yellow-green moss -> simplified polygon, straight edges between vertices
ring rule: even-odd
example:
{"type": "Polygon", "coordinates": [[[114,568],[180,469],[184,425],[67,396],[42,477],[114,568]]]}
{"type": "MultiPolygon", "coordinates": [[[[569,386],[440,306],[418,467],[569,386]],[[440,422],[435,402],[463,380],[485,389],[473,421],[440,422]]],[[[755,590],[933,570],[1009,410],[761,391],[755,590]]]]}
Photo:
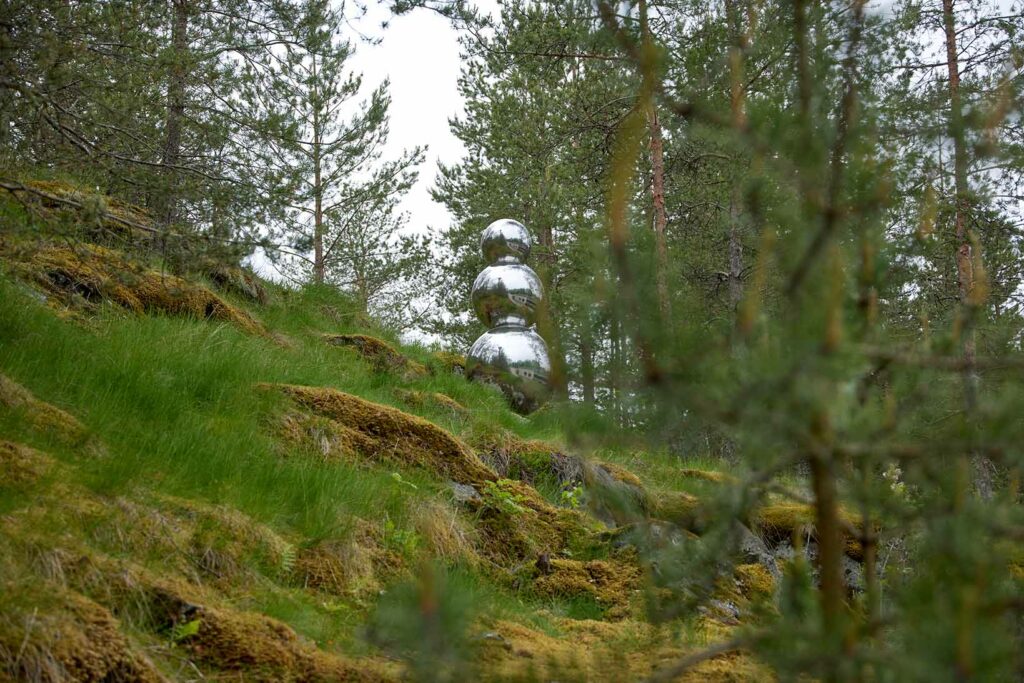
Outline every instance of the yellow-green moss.
{"type": "Polygon", "coordinates": [[[189,282],[173,275],[157,272],[129,260],[118,252],[97,245],[80,244],[73,247],[53,244],[42,244],[16,254],[9,251],[4,255],[17,261],[14,270],[32,281],[66,305],[82,304],[87,306],[108,300],[136,313],[159,312],[230,323],[250,334],[266,334],[262,325],[247,313],[231,305],[206,288],[189,282]]]}
{"type": "Polygon", "coordinates": [[[111,218],[127,221],[146,227],[155,227],[147,210],[137,205],[61,180],[30,180],[23,183],[29,188],[58,198],[77,202],[82,208],[78,209],[67,204],[34,194],[20,194],[19,198],[34,205],[35,209],[46,215],[53,211],[73,211],[82,218],[95,220],[95,225],[102,226],[105,230],[121,235],[135,234],[145,238],[151,237],[149,231],[131,228],[111,218]]]}
{"type": "Polygon", "coordinates": [[[641,479],[635,474],[622,466],[614,463],[606,462],[599,462],[594,465],[601,469],[617,482],[640,488],[643,486],[641,479]]]}
{"type": "Polygon", "coordinates": [[[684,468],[679,473],[681,477],[685,478],[698,479],[715,483],[732,483],[736,482],[735,477],[726,473],[712,470],[704,470],[692,468],[684,468]]]}
{"type": "Polygon", "coordinates": [[[540,440],[526,440],[507,430],[496,431],[490,431],[475,435],[471,442],[484,461],[502,477],[516,479],[532,484],[545,479],[551,480],[561,485],[576,485],[584,480],[584,462],[579,458],[570,454],[560,445],[540,440]]]}
{"type": "Polygon", "coordinates": [[[110,610],[82,595],[53,583],[36,580],[29,580],[0,586],[0,607],[0,677],[4,672],[18,680],[103,682],[108,681],[132,681],[147,682],[164,680],[145,656],[131,647],[110,610]]]}
{"type": "Polygon", "coordinates": [[[79,420],[67,412],[36,398],[30,391],[0,373],[0,411],[17,411],[24,420],[35,430],[55,437],[62,441],[74,443],[83,440],[86,436],[86,428],[79,420]]]}
{"type": "Polygon", "coordinates": [[[465,375],[466,367],[466,359],[464,355],[446,351],[435,351],[432,356],[445,371],[460,375],[465,375]]]}
{"type": "Polygon", "coordinates": [[[372,595],[380,591],[386,581],[392,580],[404,571],[405,565],[402,557],[384,546],[378,527],[362,520],[356,520],[354,527],[344,539],[326,539],[299,550],[294,567],[294,576],[303,587],[334,595],[356,597],[372,595]]]}
{"type": "Polygon", "coordinates": [[[425,366],[404,356],[388,343],[375,337],[359,334],[330,334],[324,336],[325,341],[332,345],[352,348],[371,364],[376,372],[388,372],[400,375],[403,379],[410,380],[426,376],[430,373],[425,366]]]}
{"type": "Polygon", "coordinates": [[[590,531],[584,518],[577,511],[557,508],[549,504],[531,486],[519,481],[502,479],[482,486],[480,499],[471,503],[475,510],[474,526],[479,535],[481,554],[500,566],[510,567],[528,559],[535,559],[540,553],[554,553],[581,540],[590,531]]]}
{"type": "Polygon", "coordinates": [[[770,596],[774,593],[775,581],[771,574],[764,565],[757,563],[742,564],[735,567],[734,572],[741,594],[748,598],[762,598],[770,596]]]}
{"type": "Polygon", "coordinates": [[[464,484],[477,485],[497,479],[497,475],[482,463],[465,444],[445,430],[426,420],[403,412],[395,408],[379,404],[333,389],[287,385],[274,385],[301,406],[321,416],[329,418],[366,438],[357,445],[362,455],[376,460],[411,466],[418,466],[445,478],[464,484]]]}
{"type": "MultiPolygon", "coordinates": [[[[770,544],[793,540],[794,535],[814,535],[815,511],[813,506],[800,503],[771,503],[758,509],[753,513],[751,521],[753,528],[770,544]]],[[[845,551],[848,556],[859,561],[863,558],[863,549],[859,540],[852,535],[849,531],[859,529],[861,524],[848,513],[840,509],[839,514],[841,521],[847,530],[844,534],[845,551]]]]}
{"type": "Polygon", "coordinates": [[[650,492],[647,501],[649,514],[651,518],[668,521],[690,531],[699,531],[702,527],[702,520],[700,500],[693,495],[680,491],[667,490],[650,492]]]}
{"type": "Polygon", "coordinates": [[[270,299],[266,289],[260,279],[249,270],[236,266],[214,261],[207,261],[199,271],[222,290],[240,295],[262,305],[268,304],[270,299]]]}
{"type": "Polygon", "coordinates": [[[274,431],[286,447],[280,449],[283,457],[291,457],[300,454],[325,462],[334,462],[343,461],[366,464],[365,459],[361,454],[374,452],[377,446],[375,440],[328,417],[296,411],[283,414],[276,419],[274,431]]]}
{"type": "Polygon", "coordinates": [[[442,410],[461,417],[468,415],[467,408],[447,395],[437,392],[422,391],[409,389],[396,388],[393,393],[396,398],[410,407],[419,408],[429,407],[442,410]]]}
{"type": "MultiPolygon", "coordinates": [[[[507,620],[498,620],[488,625],[495,637],[480,641],[476,655],[483,680],[579,680],[607,682],[645,679],[656,670],[669,666],[696,649],[691,645],[683,646],[673,638],[657,632],[649,624],[628,620],[612,623],[583,620],[560,619],[557,632],[546,631],[507,620]]],[[[745,653],[730,652],[704,662],[675,680],[690,683],[732,683],[775,680],[769,670],[745,653]]],[[[717,635],[711,642],[730,637],[727,633],[717,635]]]]}
{"type": "Polygon", "coordinates": [[[28,488],[44,477],[52,468],[54,461],[50,456],[27,446],[6,441],[0,441],[0,487],[8,487],[17,489],[28,488]]]}
{"type": "Polygon", "coordinates": [[[607,617],[612,618],[622,618],[626,616],[630,601],[641,585],[641,572],[637,566],[615,561],[594,560],[586,562],[567,559],[552,559],[546,572],[535,567],[532,590],[539,595],[553,597],[571,597],[589,596],[609,610],[607,617]]]}

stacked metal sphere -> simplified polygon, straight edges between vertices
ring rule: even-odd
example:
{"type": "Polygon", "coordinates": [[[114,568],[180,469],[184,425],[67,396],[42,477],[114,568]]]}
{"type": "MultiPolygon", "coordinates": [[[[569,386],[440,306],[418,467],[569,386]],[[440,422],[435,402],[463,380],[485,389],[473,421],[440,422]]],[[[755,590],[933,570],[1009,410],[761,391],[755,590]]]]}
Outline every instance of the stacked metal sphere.
{"type": "Polygon", "coordinates": [[[525,262],[531,251],[531,239],[525,226],[515,220],[503,219],[490,224],[481,235],[481,250],[490,265],[477,276],[472,289],[472,303],[477,316],[489,329],[472,346],[467,357],[466,371],[470,378],[495,384],[501,388],[516,411],[525,414],[533,411],[548,398],[550,362],[546,343],[534,330],[537,308],[543,297],[543,288],[539,277],[525,262]]]}

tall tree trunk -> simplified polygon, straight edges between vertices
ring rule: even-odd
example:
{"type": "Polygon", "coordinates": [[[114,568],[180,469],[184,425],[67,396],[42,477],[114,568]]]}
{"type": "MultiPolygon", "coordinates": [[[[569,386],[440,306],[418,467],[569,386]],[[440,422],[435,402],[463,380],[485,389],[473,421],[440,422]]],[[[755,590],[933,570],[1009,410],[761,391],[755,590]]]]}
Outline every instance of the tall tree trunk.
{"type": "Polygon", "coordinates": [[[182,126],[185,112],[185,94],[188,69],[186,62],[188,47],[187,33],[188,29],[189,0],[172,0],[173,14],[171,35],[172,59],[167,88],[167,108],[164,145],[162,156],[164,183],[163,191],[154,204],[156,219],[165,226],[171,225],[178,220],[178,169],[181,159],[182,126]]]}
{"type": "Polygon", "coordinates": [[[538,261],[538,273],[544,288],[544,295],[537,312],[537,331],[549,344],[551,366],[550,385],[555,395],[562,398],[568,397],[568,378],[561,340],[561,333],[549,302],[554,294],[554,285],[552,274],[554,270],[555,258],[553,240],[553,230],[549,224],[541,224],[540,229],[540,257],[538,261]]]}
{"type": "MultiPolygon", "coordinates": [[[[667,279],[668,262],[665,235],[667,224],[665,205],[664,174],[664,154],[662,130],[658,116],[656,100],[652,91],[646,104],[649,128],[652,174],[652,205],[654,217],[654,225],[656,256],[656,283],[659,311],[666,324],[670,316],[670,306],[667,279]]],[[[647,0],[640,0],[638,7],[642,43],[647,51],[652,48],[653,40],[648,21],[647,0]]],[[[653,73],[645,74],[645,79],[653,79],[653,73]]]]}
{"type": "Polygon", "coordinates": [[[325,267],[323,213],[322,163],[320,156],[320,145],[318,136],[314,144],[314,232],[313,236],[314,252],[314,281],[318,284],[322,284],[325,280],[325,267]]]}
{"type": "Polygon", "coordinates": [[[584,404],[592,408],[595,404],[595,381],[593,336],[588,319],[583,322],[584,328],[581,332],[580,343],[581,369],[581,381],[584,404]]]}
{"type": "MultiPolygon", "coordinates": [[[[947,57],[948,83],[950,103],[949,133],[954,143],[955,236],[957,248],[956,259],[960,300],[963,304],[968,305],[973,283],[972,250],[971,244],[967,237],[967,213],[969,206],[967,171],[967,157],[960,91],[960,80],[953,0],[943,0],[943,19],[947,57]]],[[[973,339],[965,342],[965,352],[973,358],[974,346],[973,339]]]]}
{"type": "Polygon", "coordinates": [[[665,322],[670,318],[670,304],[667,280],[668,260],[665,234],[667,225],[667,219],[665,205],[663,139],[656,104],[652,101],[649,112],[650,146],[652,162],[652,199],[656,253],[656,283],[659,308],[665,322]]]}
{"type": "MultiPolygon", "coordinates": [[[[314,231],[313,235],[314,255],[314,282],[320,284],[324,283],[326,274],[324,246],[324,228],[323,205],[324,189],[322,185],[323,160],[322,155],[322,132],[321,127],[328,123],[321,121],[317,94],[315,88],[310,99],[313,103],[313,148],[312,152],[314,169],[314,231]]],[[[312,65],[314,82],[318,76],[315,56],[312,65]]]]}
{"type": "MultiPolygon", "coordinates": [[[[744,56],[748,41],[747,33],[743,27],[744,19],[737,4],[740,0],[726,0],[726,12],[733,43],[729,55],[731,93],[730,102],[732,125],[737,132],[746,127],[744,68],[744,56]]],[[[742,212],[742,195],[738,181],[734,180],[730,200],[728,247],[728,288],[730,309],[734,314],[738,309],[743,293],[742,279],[743,261],[743,247],[741,230],[742,212]]]]}
{"type": "MultiPolygon", "coordinates": [[[[947,59],[948,84],[950,105],[949,118],[949,135],[953,139],[954,167],[954,221],[958,291],[965,320],[965,337],[963,341],[965,408],[969,415],[976,407],[979,378],[974,364],[976,351],[973,317],[980,302],[975,300],[973,250],[967,231],[967,216],[970,206],[970,192],[967,173],[968,163],[960,87],[957,38],[954,9],[954,0],[942,0],[943,21],[947,59]]],[[[976,453],[971,456],[975,489],[982,498],[991,498],[994,492],[993,467],[988,459],[976,453]]]]}

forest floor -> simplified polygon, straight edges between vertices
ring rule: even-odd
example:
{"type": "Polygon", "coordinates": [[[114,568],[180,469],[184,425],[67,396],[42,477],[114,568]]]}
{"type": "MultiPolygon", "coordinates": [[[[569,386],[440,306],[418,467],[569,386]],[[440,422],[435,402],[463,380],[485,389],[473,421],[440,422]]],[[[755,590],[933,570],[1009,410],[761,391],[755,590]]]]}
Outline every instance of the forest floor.
{"type": "MultiPolygon", "coordinates": [[[[684,462],[655,450],[568,441],[557,409],[544,409],[527,419],[512,413],[495,390],[465,381],[459,356],[389,342],[344,296],[325,288],[290,289],[265,283],[238,269],[199,267],[172,275],[166,264],[127,255],[85,230],[76,241],[47,235],[46,226],[76,220],[60,207],[26,207],[12,202],[1,207],[6,228],[0,235],[0,679],[56,681],[201,680],[637,680],[713,643],[725,642],[772,605],[776,579],[761,563],[740,561],[730,579],[716,582],[713,606],[651,621],[649,607],[662,596],[651,576],[660,571],[631,540],[633,530],[663,528],[666,544],[701,533],[701,498],[728,478],[705,462],[684,462]]],[[[772,680],[769,669],[744,653],[726,651],[677,678],[696,681],[772,680]]],[[[749,523],[763,537],[784,538],[809,521],[806,508],[779,504],[749,523]]]]}

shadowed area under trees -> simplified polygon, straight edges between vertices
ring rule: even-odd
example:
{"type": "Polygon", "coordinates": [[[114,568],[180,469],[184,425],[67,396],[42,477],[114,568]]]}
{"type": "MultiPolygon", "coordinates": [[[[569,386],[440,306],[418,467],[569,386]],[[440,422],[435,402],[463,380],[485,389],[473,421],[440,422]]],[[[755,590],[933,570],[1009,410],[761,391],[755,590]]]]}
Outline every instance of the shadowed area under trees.
{"type": "Polygon", "coordinates": [[[467,151],[427,180],[452,223],[412,236],[399,202],[419,180],[427,141],[390,153],[388,83],[365,83],[347,59],[377,34],[358,5],[324,0],[9,1],[0,10],[0,678],[31,681],[292,680],[1017,681],[1024,675],[1024,507],[1019,483],[1024,459],[1024,195],[1024,10],[1013,0],[899,0],[890,3],[769,0],[506,1],[486,11],[462,0],[393,0],[388,15],[442,15],[457,30],[463,58],[450,130],[467,151]],[[536,323],[552,354],[552,400],[528,417],[512,413],[499,391],[466,380],[463,353],[484,330],[468,303],[483,228],[499,218],[519,219],[533,235],[531,263],[547,292],[536,323]]]}

